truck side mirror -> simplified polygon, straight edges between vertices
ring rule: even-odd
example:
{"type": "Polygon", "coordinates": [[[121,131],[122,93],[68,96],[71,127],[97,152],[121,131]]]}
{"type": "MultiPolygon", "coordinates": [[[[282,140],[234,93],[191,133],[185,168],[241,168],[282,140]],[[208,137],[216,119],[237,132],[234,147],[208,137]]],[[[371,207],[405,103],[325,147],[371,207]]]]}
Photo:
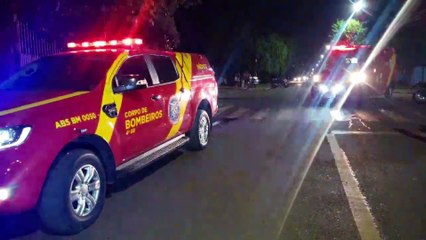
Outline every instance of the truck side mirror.
{"type": "Polygon", "coordinates": [[[117,75],[114,79],[114,85],[113,87],[114,93],[121,93],[136,90],[142,89],[146,89],[148,87],[148,83],[146,79],[141,76],[135,75],[117,75]]]}

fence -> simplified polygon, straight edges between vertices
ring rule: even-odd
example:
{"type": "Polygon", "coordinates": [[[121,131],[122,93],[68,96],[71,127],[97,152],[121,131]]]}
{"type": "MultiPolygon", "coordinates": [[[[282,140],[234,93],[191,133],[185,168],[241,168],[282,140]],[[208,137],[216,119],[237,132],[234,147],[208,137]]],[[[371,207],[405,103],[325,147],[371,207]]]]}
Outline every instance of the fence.
{"type": "Polygon", "coordinates": [[[48,40],[39,36],[35,31],[31,30],[27,23],[18,22],[16,22],[17,44],[17,52],[19,55],[19,65],[22,66],[27,64],[41,57],[57,53],[62,51],[63,49],[59,47],[56,41],[52,40],[48,40]]]}

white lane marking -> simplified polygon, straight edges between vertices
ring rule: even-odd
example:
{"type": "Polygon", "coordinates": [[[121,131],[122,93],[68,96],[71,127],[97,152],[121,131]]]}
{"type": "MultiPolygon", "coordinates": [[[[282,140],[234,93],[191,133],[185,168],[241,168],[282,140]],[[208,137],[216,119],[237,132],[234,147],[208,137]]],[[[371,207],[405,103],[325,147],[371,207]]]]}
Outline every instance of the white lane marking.
{"type": "Polygon", "coordinates": [[[245,108],[239,108],[238,110],[232,113],[227,116],[226,117],[226,118],[231,119],[236,119],[241,117],[249,111],[250,111],[249,109],[245,108]]]}
{"type": "Polygon", "coordinates": [[[380,109],[380,112],[387,117],[392,119],[393,120],[397,122],[409,122],[410,120],[404,117],[403,116],[392,111],[387,110],[383,109],[380,109]]]}
{"type": "Polygon", "coordinates": [[[362,119],[363,120],[369,122],[379,122],[379,119],[373,115],[365,111],[356,111],[355,115],[362,119]]]}
{"type": "Polygon", "coordinates": [[[376,131],[378,132],[370,131],[347,131],[335,130],[331,132],[333,133],[331,134],[336,135],[374,135],[399,135],[401,134],[397,132],[385,131],[376,131]]]}
{"type": "Polygon", "coordinates": [[[215,127],[221,124],[221,121],[217,121],[213,122],[212,126],[215,127]]]}
{"type": "Polygon", "coordinates": [[[336,164],[341,180],[342,184],[348,200],[350,208],[360,235],[362,240],[370,240],[381,239],[379,231],[374,218],[370,211],[368,204],[365,198],[361,192],[359,186],[359,184],[350,165],[349,161],[344,151],[340,147],[334,134],[328,134],[327,138],[334,156],[336,164]]]}
{"type": "Polygon", "coordinates": [[[233,105],[225,105],[227,106],[219,107],[219,109],[217,113],[217,115],[219,115],[224,112],[234,107],[233,105]]]}
{"type": "Polygon", "coordinates": [[[262,120],[269,114],[270,110],[269,107],[268,109],[262,110],[259,111],[254,114],[250,119],[255,120],[262,120]]]}
{"type": "Polygon", "coordinates": [[[286,121],[296,119],[295,114],[302,115],[297,111],[296,111],[288,109],[281,109],[277,115],[277,119],[280,120],[284,120],[286,121]]]}

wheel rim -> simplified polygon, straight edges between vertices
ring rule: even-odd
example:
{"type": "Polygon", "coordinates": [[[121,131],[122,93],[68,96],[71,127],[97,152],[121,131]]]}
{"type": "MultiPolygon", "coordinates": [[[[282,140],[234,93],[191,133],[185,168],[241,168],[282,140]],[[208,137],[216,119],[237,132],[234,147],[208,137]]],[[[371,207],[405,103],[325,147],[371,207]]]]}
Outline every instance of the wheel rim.
{"type": "Polygon", "coordinates": [[[203,146],[207,145],[208,141],[209,133],[209,123],[207,117],[203,116],[200,118],[199,129],[199,138],[200,142],[203,146]]]}
{"type": "Polygon", "coordinates": [[[426,101],[426,97],[424,96],[419,92],[418,91],[415,95],[415,96],[417,100],[417,101],[422,102],[426,101]]]}
{"type": "Polygon", "coordinates": [[[99,174],[95,167],[89,164],[83,166],[76,172],[74,177],[71,183],[69,195],[69,200],[74,213],[79,217],[84,217],[90,214],[95,208],[98,201],[99,197],[101,182],[99,174]]]}

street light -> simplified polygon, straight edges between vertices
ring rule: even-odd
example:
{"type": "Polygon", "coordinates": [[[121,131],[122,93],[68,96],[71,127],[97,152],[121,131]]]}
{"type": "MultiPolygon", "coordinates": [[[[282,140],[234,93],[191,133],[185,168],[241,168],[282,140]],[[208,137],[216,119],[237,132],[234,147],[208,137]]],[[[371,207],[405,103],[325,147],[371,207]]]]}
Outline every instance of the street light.
{"type": "Polygon", "coordinates": [[[324,57],[324,55],[321,55],[320,58],[323,59],[324,57]]]}
{"type": "Polygon", "coordinates": [[[359,1],[353,3],[353,8],[354,12],[359,12],[363,10],[365,6],[365,4],[363,0],[359,0],[359,1]]]}
{"type": "Polygon", "coordinates": [[[331,46],[330,45],[326,45],[326,50],[330,50],[331,48],[331,46]]]}

